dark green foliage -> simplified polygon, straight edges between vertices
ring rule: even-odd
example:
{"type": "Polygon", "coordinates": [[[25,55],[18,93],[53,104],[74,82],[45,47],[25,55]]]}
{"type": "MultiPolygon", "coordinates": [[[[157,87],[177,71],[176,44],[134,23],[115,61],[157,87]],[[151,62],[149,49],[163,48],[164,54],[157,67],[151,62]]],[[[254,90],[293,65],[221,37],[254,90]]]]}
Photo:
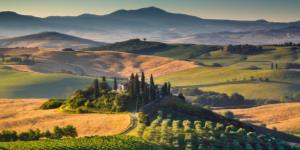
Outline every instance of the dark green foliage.
{"type": "Polygon", "coordinates": [[[114,76],[114,81],[113,90],[115,90],[115,92],[118,88],[117,78],[115,77],[114,76]]]}
{"type": "Polygon", "coordinates": [[[227,118],[234,119],[234,117],[235,117],[233,112],[229,111],[226,111],[222,114],[227,118]]]}
{"type": "Polygon", "coordinates": [[[227,46],[226,46],[222,49],[225,51],[238,54],[251,55],[257,54],[267,51],[261,47],[263,46],[246,45],[229,45],[227,46]]]}
{"type": "Polygon", "coordinates": [[[0,140],[1,142],[16,141],[18,139],[17,132],[15,131],[3,130],[0,134],[0,140]]]}
{"type": "Polygon", "coordinates": [[[178,98],[179,98],[183,100],[185,100],[185,98],[183,94],[181,93],[178,94],[178,98]]]}
{"type": "Polygon", "coordinates": [[[150,80],[149,95],[149,99],[150,101],[154,101],[156,97],[156,94],[154,80],[152,75],[151,73],[150,80]]]}
{"type": "Polygon", "coordinates": [[[40,130],[38,129],[34,130],[30,129],[28,131],[24,132],[22,132],[19,134],[18,135],[16,131],[9,131],[5,130],[0,133],[0,142],[17,141],[17,140],[24,141],[31,141],[38,140],[42,138],[60,139],[64,137],[77,137],[77,133],[76,128],[70,125],[61,128],[56,126],[54,129],[53,133],[52,133],[48,130],[44,132],[40,132],[40,130]]]}
{"type": "Polygon", "coordinates": [[[24,141],[10,142],[1,142],[0,145],[0,149],[11,150],[157,150],[157,148],[151,144],[144,141],[138,138],[130,136],[121,136],[117,135],[119,136],[101,136],[103,137],[96,136],[92,137],[72,138],[66,138],[58,140],[48,140],[30,141],[22,142],[24,141]]]}
{"type": "Polygon", "coordinates": [[[41,107],[39,108],[41,109],[45,109],[43,110],[50,109],[54,109],[58,108],[65,103],[66,100],[64,99],[51,99],[47,101],[48,102],[43,103],[41,107]]]}
{"type": "Polygon", "coordinates": [[[180,92],[182,92],[188,96],[192,96],[196,97],[191,101],[194,103],[201,104],[199,105],[205,106],[222,107],[231,106],[250,105],[254,105],[258,104],[259,101],[251,100],[247,100],[241,95],[237,93],[235,93],[230,96],[226,95],[228,94],[223,94],[215,92],[208,92],[202,91],[198,89],[185,89],[180,92]]]}
{"type": "Polygon", "coordinates": [[[95,99],[96,99],[100,96],[99,87],[99,83],[98,79],[95,79],[93,84],[93,88],[94,92],[93,90],[94,98],[95,99]]]}
{"type": "Polygon", "coordinates": [[[30,129],[29,131],[20,133],[19,136],[19,140],[24,141],[29,141],[38,140],[42,137],[39,129],[35,130],[30,129]]]}
{"type": "Polygon", "coordinates": [[[140,53],[148,51],[148,50],[159,49],[166,47],[167,47],[167,44],[157,42],[143,41],[139,39],[133,39],[126,41],[122,42],[118,42],[113,44],[107,45],[101,47],[95,48],[90,48],[90,50],[94,50],[93,49],[97,50],[101,49],[117,51],[132,52],[140,52],[140,53]]]}

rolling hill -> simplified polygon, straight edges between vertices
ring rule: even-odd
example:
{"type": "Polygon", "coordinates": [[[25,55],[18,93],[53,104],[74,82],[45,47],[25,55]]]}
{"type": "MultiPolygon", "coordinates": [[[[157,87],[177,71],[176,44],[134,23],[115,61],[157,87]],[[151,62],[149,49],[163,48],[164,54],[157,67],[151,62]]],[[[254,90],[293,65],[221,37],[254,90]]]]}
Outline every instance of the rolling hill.
{"type": "Polygon", "coordinates": [[[130,39],[130,40],[119,42],[98,47],[84,49],[82,50],[95,51],[101,51],[105,50],[124,52],[139,54],[152,55],[166,57],[177,59],[181,59],[185,60],[189,59],[196,58],[199,56],[208,52],[215,51],[221,49],[221,46],[207,45],[185,44],[170,44],[159,42],[149,41],[137,39],[130,39]]]}
{"type": "Polygon", "coordinates": [[[91,47],[100,46],[105,44],[103,43],[94,41],[80,38],[69,35],[63,34],[56,32],[44,32],[40,33],[29,35],[24,36],[5,39],[0,39],[0,47],[4,48],[23,47],[31,47],[50,48],[70,48],[77,49],[91,47]]]}
{"type": "Polygon", "coordinates": [[[45,31],[56,31],[64,33],[71,33],[77,36],[83,37],[94,40],[107,42],[120,41],[139,37],[159,41],[164,41],[197,33],[233,32],[242,32],[258,30],[266,30],[283,28],[291,26],[300,26],[300,22],[281,23],[277,22],[270,22],[263,20],[249,21],[227,20],[205,19],[188,15],[169,12],[155,7],[149,7],[133,10],[118,10],[109,14],[104,15],[84,14],[77,16],[51,16],[44,18],[18,14],[14,12],[0,12],[0,22],[1,20],[0,31],[1,35],[9,36],[9,37],[45,31]]]}
{"type": "Polygon", "coordinates": [[[52,98],[54,97],[59,98],[63,98],[67,97],[73,93],[77,89],[85,87],[92,82],[92,78],[77,76],[66,74],[43,74],[39,73],[21,72],[9,69],[2,68],[0,71],[0,83],[1,81],[0,90],[0,97],[3,98],[52,98]]]}
{"type": "Polygon", "coordinates": [[[161,76],[156,80],[161,83],[164,81],[170,81],[174,86],[193,87],[198,87],[204,90],[220,92],[230,94],[237,92],[251,99],[267,99],[286,100],[286,96],[293,97],[300,92],[300,83],[299,72],[298,68],[292,69],[287,68],[288,64],[299,64],[299,47],[281,47],[267,46],[264,48],[272,50],[266,50],[254,55],[249,55],[235,54],[220,50],[212,51],[195,58],[190,59],[190,61],[194,61],[200,63],[201,67],[172,73],[161,76]],[[270,68],[272,63],[278,65],[279,69],[275,70],[270,68]],[[213,67],[214,64],[219,64],[219,67],[213,67]],[[271,80],[267,82],[261,80],[266,79],[271,80]],[[252,77],[255,81],[250,81],[252,77]]]}
{"type": "Polygon", "coordinates": [[[234,109],[216,110],[219,112],[230,110],[231,111],[242,121],[248,122],[256,124],[266,124],[268,128],[272,128],[275,127],[280,131],[296,133],[300,133],[300,128],[299,124],[300,120],[300,103],[285,103],[281,104],[273,104],[262,106],[250,108],[238,109],[234,109]]]}
{"type": "Polygon", "coordinates": [[[210,33],[206,33],[191,35],[170,40],[167,42],[176,43],[183,43],[204,44],[216,44],[220,45],[237,44],[253,44],[257,45],[274,44],[278,44],[288,42],[300,43],[300,27],[290,26],[292,27],[283,28],[279,29],[263,30],[258,30],[243,32],[226,32],[210,33]]]}

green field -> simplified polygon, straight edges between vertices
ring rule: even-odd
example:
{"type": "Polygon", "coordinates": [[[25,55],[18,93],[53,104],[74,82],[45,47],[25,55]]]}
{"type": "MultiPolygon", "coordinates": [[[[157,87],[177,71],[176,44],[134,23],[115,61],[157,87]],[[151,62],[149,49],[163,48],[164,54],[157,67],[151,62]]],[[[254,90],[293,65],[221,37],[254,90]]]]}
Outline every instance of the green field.
{"type": "Polygon", "coordinates": [[[300,48],[286,47],[265,47],[265,49],[273,49],[254,55],[248,55],[234,54],[219,50],[207,53],[191,60],[199,63],[203,65],[198,68],[175,72],[161,76],[157,79],[158,84],[169,80],[174,86],[197,86],[203,90],[214,91],[230,94],[237,92],[248,98],[255,99],[255,98],[264,99],[272,99],[281,100],[287,95],[299,95],[300,91],[300,71],[296,69],[285,69],[288,63],[299,63],[300,59],[298,59],[300,48]],[[271,63],[278,64],[278,70],[271,69],[271,63]],[[210,67],[208,66],[217,63],[222,65],[222,67],[210,67]],[[267,79],[271,80],[267,82],[262,82],[258,79],[267,79]],[[255,81],[251,81],[251,78],[255,78],[255,81]],[[255,68],[257,69],[250,69],[255,68]]]}
{"type": "Polygon", "coordinates": [[[155,149],[153,146],[137,138],[126,136],[111,136],[107,137],[89,137],[74,139],[49,140],[30,141],[22,142],[24,141],[12,142],[0,142],[0,149],[9,150],[151,150],[155,149]]]}
{"type": "Polygon", "coordinates": [[[92,78],[77,76],[66,74],[45,74],[35,73],[21,72],[13,70],[0,68],[0,98],[54,98],[52,97],[59,98],[63,98],[68,96],[76,90],[84,87],[92,82],[92,78]]]}

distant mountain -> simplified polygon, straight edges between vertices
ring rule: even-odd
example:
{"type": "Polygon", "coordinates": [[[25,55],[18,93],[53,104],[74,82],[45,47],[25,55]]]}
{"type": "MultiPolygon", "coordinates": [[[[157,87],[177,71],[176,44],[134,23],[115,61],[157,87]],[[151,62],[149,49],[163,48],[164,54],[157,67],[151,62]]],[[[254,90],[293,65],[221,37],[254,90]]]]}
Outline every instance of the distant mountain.
{"type": "Polygon", "coordinates": [[[14,12],[0,12],[0,34],[9,37],[45,31],[55,31],[87,38],[99,41],[113,42],[118,41],[122,41],[135,38],[146,38],[155,41],[163,41],[198,33],[233,32],[244,32],[256,30],[266,30],[283,28],[291,26],[300,26],[300,22],[280,23],[269,22],[264,20],[250,21],[219,20],[209,19],[205,19],[193,16],[168,12],[164,10],[154,7],[148,7],[135,10],[119,10],[109,14],[105,15],[84,14],[77,16],[53,16],[42,18],[31,16],[21,15],[14,12]]]}
{"type": "Polygon", "coordinates": [[[250,31],[244,32],[226,32],[210,33],[206,33],[196,34],[188,36],[184,36],[180,38],[176,38],[168,41],[168,42],[173,43],[183,43],[204,44],[210,44],[212,45],[217,44],[221,45],[234,44],[253,44],[257,45],[270,44],[281,44],[286,42],[290,42],[299,43],[300,41],[300,27],[293,26],[291,27],[283,28],[279,29],[263,30],[250,31]]]}
{"type": "Polygon", "coordinates": [[[5,39],[0,39],[0,47],[31,47],[52,48],[71,48],[75,49],[91,47],[100,46],[106,44],[104,43],[98,42],[69,35],[63,34],[56,32],[43,32],[41,33],[35,34],[17,37],[5,39]]]}

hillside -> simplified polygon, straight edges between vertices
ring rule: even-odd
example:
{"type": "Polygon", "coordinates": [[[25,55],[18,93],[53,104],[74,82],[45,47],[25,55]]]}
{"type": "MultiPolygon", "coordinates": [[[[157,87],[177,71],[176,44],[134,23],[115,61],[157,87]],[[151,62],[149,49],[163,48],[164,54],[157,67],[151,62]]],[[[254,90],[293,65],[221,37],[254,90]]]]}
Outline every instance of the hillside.
{"type": "Polygon", "coordinates": [[[209,33],[205,33],[190,35],[182,37],[169,40],[168,42],[173,43],[183,43],[204,44],[212,44],[212,45],[216,44],[220,45],[237,44],[253,44],[257,45],[274,44],[289,42],[293,42],[298,43],[300,42],[300,27],[291,26],[291,27],[284,28],[278,29],[274,29],[256,30],[244,32],[227,32],[209,33]]]}
{"type": "Polygon", "coordinates": [[[147,7],[134,10],[117,10],[109,14],[104,15],[90,14],[84,14],[77,16],[51,16],[44,18],[19,14],[12,12],[0,12],[0,21],[2,22],[0,26],[0,32],[6,36],[10,37],[38,32],[49,31],[56,31],[64,33],[75,33],[75,35],[86,38],[90,38],[97,41],[111,42],[127,40],[128,39],[140,37],[158,41],[164,41],[184,36],[188,36],[197,33],[233,32],[241,32],[259,30],[263,30],[283,28],[291,26],[299,26],[299,22],[282,23],[278,22],[270,22],[263,20],[248,21],[228,20],[206,19],[188,15],[170,12],[154,7],[147,7]]]}
{"type": "MultiPolygon", "coordinates": [[[[280,131],[296,133],[300,133],[300,128],[299,124],[300,120],[300,103],[285,103],[283,104],[274,104],[256,107],[251,108],[239,109],[228,109],[233,112],[241,121],[243,121],[248,122],[256,124],[266,124],[268,128],[272,128],[275,127],[280,131]]],[[[219,112],[226,111],[228,110],[227,108],[227,110],[216,110],[219,112]]]]}
{"type": "Polygon", "coordinates": [[[190,59],[190,61],[194,61],[199,63],[201,67],[163,75],[156,80],[161,83],[163,81],[169,81],[176,86],[192,86],[201,88],[203,90],[215,91],[230,94],[237,92],[245,96],[250,99],[275,99],[280,100],[295,99],[300,91],[300,87],[299,70],[296,68],[290,68],[291,64],[299,64],[299,47],[279,46],[264,46],[264,50],[256,54],[239,54],[221,50],[217,50],[206,53],[198,57],[190,59]],[[272,64],[278,64],[278,69],[271,68],[272,64]],[[270,80],[265,83],[264,79],[270,80]],[[269,94],[271,90],[273,93],[269,94]]]}
{"type": "Polygon", "coordinates": [[[62,48],[60,49],[66,48],[70,48],[77,49],[91,47],[100,46],[105,44],[103,43],[94,41],[77,37],[65,34],[63,34],[56,32],[42,32],[40,33],[34,34],[17,37],[5,39],[1,39],[0,42],[0,47],[3,48],[25,47],[30,47],[51,48],[62,48]]]}
{"type": "Polygon", "coordinates": [[[107,51],[85,51],[69,52],[57,51],[41,49],[24,49],[5,49],[1,51],[3,55],[15,56],[19,56],[23,54],[29,54],[34,57],[36,63],[29,65],[10,65],[10,67],[23,71],[35,72],[50,73],[65,72],[79,75],[96,76],[108,76],[127,77],[133,72],[135,73],[140,72],[143,70],[148,74],[152,74],[156,76],[162,75],[168,73],[187,69],[197,67],[193,62],[184,61],[180,60],[174,60],[169,58],[163,57],[141,55],[121,52],[107,51]],[[177,66],[175,67],[169,67],[171,66],[177,66]]]}
{"type": "Polygon", "coordinates": [[[208,45],[183,44],[170,44],[158,42],[142,40],[138,39],[132,39],[127,41],[117,42],[112,44],[108,44],[103,46],[92,48],[87,48],[82,50],[97,51],[106,50],[124,52],[139,54],[152,55],[166,57],[177,59],[185,59],[183,60],[196,58],[204,54],[213,51],[219,50],[221,48],[220,46],[208,45]]]}
{"type": "Polygon", "coordinates": [[[130,115],[125,113],[121,114],[72,114],[57,112],[54,110],[40,110],[39,107],[47,100],[45,99],[2,99],[0,101],[0,109],[2,110],[0,114],[0,130],[7,130],[26,131],[29,129],[34,129],[38,128],[43,131],[48,130],[52,130],[54,126],[62,126],[71,125],[76,127],[79,136],[106,135],[114,135],[124,131],[129,126],[130,122],[130,115]]]}
{"type": "Polygon", "coordinates": [[[3,98],[54,98],[52,97],[60,98],[64,98],[68,96],[72,93],[79,88],[83,88],[84,87],[92,82],[92,78],[78,76],[66,74],[45,74],[39,73],[21,72],[9,69],[0,68],[0,97],[3,98]]]}

